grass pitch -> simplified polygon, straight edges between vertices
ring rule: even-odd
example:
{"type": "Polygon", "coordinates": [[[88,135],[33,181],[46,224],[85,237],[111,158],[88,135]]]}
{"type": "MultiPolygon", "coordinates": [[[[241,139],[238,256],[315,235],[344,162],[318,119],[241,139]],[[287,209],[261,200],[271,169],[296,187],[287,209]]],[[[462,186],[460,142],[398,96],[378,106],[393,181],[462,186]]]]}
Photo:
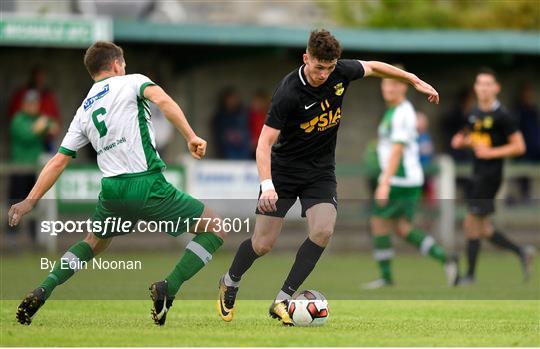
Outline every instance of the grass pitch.
{"type": "Polygon", "coordinates": [[[518,262],[509,254],[483,254],[480,262],[478,285],[466,288],[453,289],[445,286],[441,267],[436,263],[416,255],[400,255],[395,260],[396,287],[378,291],[364,291],[359,288],[360,283],[377,277],[377,268],[369,255],[325,255],[314,273],[306,282],[305,287],[321,290],[329,299],[330,317],[326,326],[318,328],[285,328],[266,314],[270,300],[279,288],[292,262],[293,254],[270,255],[258,261],[244,278],[235,319],[232,323],[224,323],[218,317],[213,299],[217,292],[217,280],[231,261],[232,255],[220,254],[198,275],[181,289],[164,327],[156,327],[151,320],[147,287],[151,282],[162,278],[172,268],[179,255],[108,253],[103,258],[120,259],[137,258],[143,261],[143,271],[81,271],[69,282],[59,287],[34,319],[31,326],[22,326],[15,322],[15,310],[21,298],[45,277],[46,271],[39,270],[39,255],[3,256],[1,265],[0,346],[383,346],[540,346],[540,310],[538,273],[534,274],[530,284],[524,285],[521,281],[518,262]]]}
{"type": "Polygon", "coordinates": [[[15,301],[3,301],[1,312],[1,346],[243,346],[486,346],[540,346],[540,327],[538,313],[539,301],[332,301],[329,322],[321,328],[288,328],[280,326],[277,321],[266,316],[268,301],[240,301],[235,321],[226,324],[217,317],[213,301],[190,300],[175,302],[164,327],[157,327],[151,322],[148,301],[48,301],[31,326],[22,326],[14,322],[15,301]]]}

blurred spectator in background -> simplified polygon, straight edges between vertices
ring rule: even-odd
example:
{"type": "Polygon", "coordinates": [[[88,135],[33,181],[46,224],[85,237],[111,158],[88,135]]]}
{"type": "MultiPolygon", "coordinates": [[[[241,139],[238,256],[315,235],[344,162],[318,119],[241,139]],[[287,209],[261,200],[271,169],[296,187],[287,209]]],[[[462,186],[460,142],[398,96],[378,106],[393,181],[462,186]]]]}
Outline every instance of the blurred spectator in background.
{"type": "Polygon", "coordinates": [[[417,111],[417,123],[418,139],[420,160],[422,167],[425,168],[431,165],[433,158],[434,148],[433,144],[432,139],[428,131],[428,127],[429,125],[427,116],[422,111],[417,111]]]}
{"type": "Polygon", "coordinates": [[[454,135],[465,127],[467,119],[474,105],[474,96],[472,90],[468,87],[462,87],[457,94],[457,99],[453,107],[443,116],[441,133],[444,139],[444,151],[452,156],[457,161],[468,161],[472,160],[472,156],[469,152],[462,150],[456,150],[451,147],[451,140],[454,135]]]}
{"type": "Polygon", "coordinates": [[[435,195],[432,177],[434,171],[433,166],[434,147],[433,144],[432,139],[429,133],[429,122],[426,114],[420,111],[416,111],[418,139],[420,161],[425,177],[423,195],[429,202],[433,203],[435,199],[435,195]]]}
{"type": "MultiPolygon", "coordinates": [[[[526,153],[521,159],[528,162],[536,162],[540,161],[540,117],[534,98],[534,91],[532,85],[529,83],[524,83],[521,87],[515,105],[515,114],[519,119],[519,126],[524,138],[526,146],[526,153]]],[[[521,197],[525,202],[529,202],[532,197],[531,178],[526,176],[517,178],[517,182],[521,197]]]]}
{"type": "MultiPolygon", "coordinates": [[[[56,122],[50,118],[40,113],[41,100],[40,99],[40,94],[38,90],[27,90],[21,100],[20,110],[14,116],[10,126],[10,162],[18,164],[38,165],[40,156],[45,152],[45,147],[44,140],[48,137],[53,137],[57,135],[59,128],[56,122]]],[[[10,177],[9,194],[10,201],[18,202],[26,198],[35,183],[36,178],[35,174],[17,174],[10,177]]],[[[36,228],[35,221],[31,221],[29,232],[32,242],[35,242],[36,232],[36,228]]],[[[14,235],[16,228],[8,227],[9,234],[8,243],[14,244],[14,235]]]]}
{"type": "MultiPolygon", "coordinates": [[[[8,115],[10,119],[21,109],[24,97],[29,90],[36,90],[39,94],[39,113],[53,120],[58,124],[60,124],[60,113],[56,98],[53,92],[47,87],[47,73],[41,66],[35,66],[32,70],[28,81],[25,85],[16,90],[9,103],[8,115]]],[[[51,138],[43,138],[46,145],[46,150],[51,151],[56,151],[56,147],[53,143],[51,138]]]]}
{"type": "Polygon", "coordinates": [[[249,118],[250,141],[251,145],[251,155],[254,160],[255,158],[255,153],[259,137],[263,126],[265,121],[269,106],[269,99],[267,94],[262,90],[258,90],[255,94],[250,105],[249,118]]]}
{"type": "Polygon", "coordinates": [[[234,87],[227,87],[220,93],[217,110],[213,118],[213,127],[214,141],[218,148],[218,158],[239,160],[244,159],[249,159],[251,155],[250,138],[248,123],[248,112],[241,102],[239,95],[234,87]]]}
{"type": "Polygon", "coordinates": [[[526,153],[523,158],[529,161],[540,161],[540,118],[537,107],[535,104],[533,86],[529,83],[524,83],[521,87],[518,98],[515,105],[515,111],[516,115],[519,119],[519,124],[521,131],[522,131],[526,146],[526,153]]]}

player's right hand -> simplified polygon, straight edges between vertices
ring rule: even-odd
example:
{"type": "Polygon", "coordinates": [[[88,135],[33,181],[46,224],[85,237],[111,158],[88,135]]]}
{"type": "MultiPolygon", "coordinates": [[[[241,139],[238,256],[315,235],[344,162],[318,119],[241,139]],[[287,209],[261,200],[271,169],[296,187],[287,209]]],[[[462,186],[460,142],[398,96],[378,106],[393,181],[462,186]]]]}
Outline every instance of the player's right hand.
{"type": "Polygon", "coordinates": [[[197,136],[195,136],[189,140],[187,144],[188,144],[188,148],[191,154],[195,159],[199,160],[203,157],[205,156],[207,143],[205,140],[197,136]]]}
{"type": "Polygon", "coordinates": [[[260,211],[264,213],[274,212],[278,210],[277,209],[276,203],[278,199],[278,195],[276,191],[271,189],[266,191],[262,192],[259,198],[258,205],[257,204],[259,211],[260,211]]]}
{"type": "Polygon", "coordinates": [[[390,190],[390,185],[387,183],[379,183],[375,192],[375,199],[377,203],[380,207],[385,207],[388,202],[390,190]]]}
{"type": "Polygon", "coordinates": [[[416,90],[428,96],[428,100],[430,103],[439,104],[439,94],[431,85],[420,79],[418,79],[413,85],[416,90]]]}
{"type": "Polygon", "coordinates": [[[460,131],[453,136],[451,141],[451,145],[453,149],[460,149],[469,146],[471,146],[469,137],[465,133],[464,131],[460,131]]]}
{"type": "Polygon", "coordinates": [[[24,215],[31,211],[33,208],[33,206],[31,202],[27,200],[23,200],[23,201],[18,203],[11,206],[8,212],[8,222],[9,226],[14,227],[18,225],[24,215]]]}
{"type": "Polygon", "coordinates": [[[463,132],[458,132],[453,136],[451,141],[451,145],[453,149],[460,149],[463,145],[464,141],[464,137],[463,132]]]}

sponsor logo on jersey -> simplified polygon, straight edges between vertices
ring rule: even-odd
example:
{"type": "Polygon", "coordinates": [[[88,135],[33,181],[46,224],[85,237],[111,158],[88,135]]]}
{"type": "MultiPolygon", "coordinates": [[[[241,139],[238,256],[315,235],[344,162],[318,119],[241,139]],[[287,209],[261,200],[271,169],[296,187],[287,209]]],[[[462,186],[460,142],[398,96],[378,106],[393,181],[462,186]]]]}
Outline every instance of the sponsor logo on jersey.
{"type": "Polygon", "coordinates": [[[318,131],[324,131],[339,124],[341,116],[341,110],[339,106],[336,110],[329,109],[330,105],[327,99],[321,102],[321,106],[323,113],[313,118],[309,122],[301,123],[299,127],[307,133],[311,133],[316,127],[318,131]]]}
{"type": "Polygon", "coordinates": [[[343,93],[345,89],[342,82],[340,82],[334,86],[335,92],[335,93],[337,96],[341,96],[343,93]]]}
{"type": "Polygon", "coordinates": [[[99,100],[100,99],[106,95],[109,91],[109,84],[107,84],[102,88],[104,89],[95,95],[86,99],[83,105],[83,107],[85,111],[93,105],[95,101],[99,100]]]}
{"type": "Polygon", "coordinates": [[[484,129],[491,129],[493,125],[493,120],[492,116],[485,116],[482,122],[483,125],[482,125],[484,129]]]}
{"type": "Polygon", "coordinates": [[[315,102],[309,105],[306,105],[304,106],[305,110],[309,109],[310,108],[318,102],[315,102]]]}
{"type": "Polygon", "coordinates": [[[473,146],[483,146],[490,147],[492,146],[492,142],[490,134],[485,132],[477,131],[473,131],[470,136],[473,146]]]}
{"type": "Polygon", "coordinates": [[[489,115],[482,118],[475,116],[471,116],[475,118],[473,119],[469,118],[469,122],[473,123],[473,130],[470,135],[471,141],[474,146],[479,146],[492,147],[492,142],[491,135],[487,132],[484,131],[493,127],[493,117],[489,115]]]}

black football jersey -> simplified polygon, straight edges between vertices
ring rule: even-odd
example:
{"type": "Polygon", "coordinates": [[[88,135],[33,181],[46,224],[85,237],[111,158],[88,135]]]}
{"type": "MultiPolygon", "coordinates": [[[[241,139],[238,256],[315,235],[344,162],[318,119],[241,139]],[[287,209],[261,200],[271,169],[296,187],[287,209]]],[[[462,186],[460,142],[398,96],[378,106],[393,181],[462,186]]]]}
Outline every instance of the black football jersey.
{"type": "MultiPolygon", "coordinates": [[[[473,147],[480,145],[490,147],[496,147],[504,145],[508,143],[508,137],[518,130],[517,123],[504,106],[497,102],[491,111],[486,112],[481,110],[476,105],[472,110],[467,121],[466,127],[470,135],[473,147]]],[[[504,159],[479,159],[474,157],[474,175],[486,178],[502,178],[503,163],[504,159]]]]}
{"type": "Polygon", "coordinates": [[[288,74],[280,83],[273,96],[271,106],[264,124],[281,131],[276,143],[272,148],[272,168],[283,166],[308,170],[312,169],[329,170],[335,169],[335,152],[338,130],[342,114],[342,102],[350,82],[364,77],[364,69],[361,63],[356,60],[342,59],[337,61],[336,68],[329,76],[325,83],[318,87],[314,87],[309,84],[304,72],[304,65],[288,74]]]}

